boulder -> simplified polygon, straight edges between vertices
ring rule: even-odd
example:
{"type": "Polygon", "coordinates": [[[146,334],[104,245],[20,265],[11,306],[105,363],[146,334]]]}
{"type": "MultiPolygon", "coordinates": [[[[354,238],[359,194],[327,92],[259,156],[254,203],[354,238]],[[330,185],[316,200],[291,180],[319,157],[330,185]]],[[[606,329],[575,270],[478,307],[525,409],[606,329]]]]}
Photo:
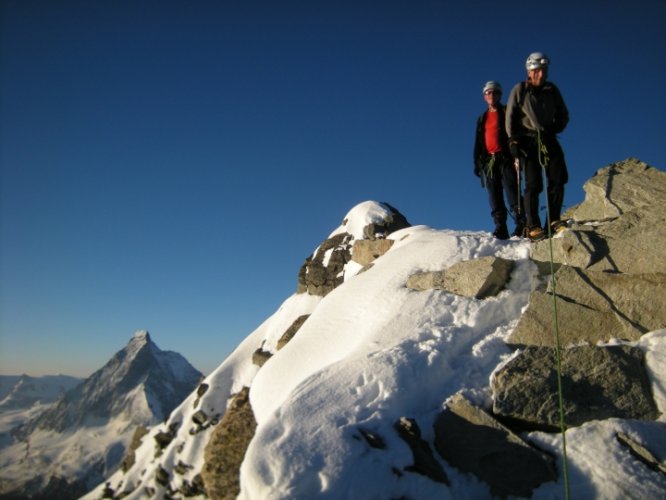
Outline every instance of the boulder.
{"type": "MultiPolygon", "coordinates": [[[[644,333],[666,327],[666,311],[662,306],[666,301],[666,273],[632,274],[621,274],[581,269],[565,265],[560,267],[555,274],[557,297],[558,322],[561,346],[583,342],[592,344],[613,339],[636,340],[644,333]]],[[[554,346],[553,314],[554,308],[551,282],[546,290],[536,290],[531,293],[528,308],[506,341],[513,344],[554,346]]]]}
{"type": "Polygon", "coordinates": [[[377,239],[373,240],[356,240],[353,245],[352,250],[352,260],[364,266],[370,264],[379,257],[385,254],[393,245],[395,241],[388,239],[377,239]]]}
{"type": "Polygon", "coordinates": [[[509,280],[513,265],[512,261],[492,256],[459,262],[443,271],[426,272],[414,274],[408,278],[407,287],[416,290],[438,289],[463,296],[483,299],[495,295],[501,291],[509,280]]]}
{"type": "Polygon", "coordinates": [[[526,442],[483,410],[474,406],[461,394],[456,394],[447,402],[446,409],[440,413],[435,422],[435,449],[448,463],[464,472],[473,474],[488,485],[493,496],[505,497],[509,495],[524,497],[530,497],[533,490],[546,481],[554,481],[557,477],[552,461],[549,457],[526,442]]]}
{"type": "Polygon", "coordinates": [[[254,351],[252,356],[252,360],[253,364],[260,367],[268,361],[272,357],[272,353],[264,350],[261,347],[254,351]]]}
{"type": "MultiPolygon", "coordinates": [[[[605,347],[587,346],[577,346],[561,350],[561,375],[565,424],[569,426],[578,426],[588,421],[615,418],[653,420],[659,415],[651,394],[650,385],[644,365],[644,354],[639,348],[623,345],[605,347]]],[[[557,376],[556,349],[547,347],[529,346],[495,372],[491,382],[494,414],[529,429],[558,430],[560,423],[560,417],[557,376]]]]}

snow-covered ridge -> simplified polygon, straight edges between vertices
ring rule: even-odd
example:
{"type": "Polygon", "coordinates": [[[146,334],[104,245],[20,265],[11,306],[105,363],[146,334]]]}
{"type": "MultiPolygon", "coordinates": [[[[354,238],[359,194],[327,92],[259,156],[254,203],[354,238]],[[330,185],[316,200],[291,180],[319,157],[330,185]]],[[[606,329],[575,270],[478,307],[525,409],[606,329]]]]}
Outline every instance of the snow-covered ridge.
{"type": "MultiPolygon", "coordinates": [[[[323,297],[301,293],[289,296],[275,313],[265,321],[160,425],[150,430],[135,453],[136,465],[124,473],[116,473],[107,481],[110,489],[131,499],[142,498],[146,491],[158,496],[166,492],[178,498],[201,478],[205,449],[217,424],[227,411],[231,398],[247,386],[257,427],[240,467],[240,498],[251,500],[267,498],[490,498],[487,485],[439,460],[450,481],[448,487],[415,473],[405,473],[413,463],[412,454],[392,426],[405,414],[419,423],[424,441],[433,442],[433,422],[450,396],[460,393],[481,406],[489,406],[489,378],[514,354],[505,341],[526,309],[530,293],[541,283],[535,263],[530,260],[530,244],[523,240],[498,241],[486,233],[440,230],[416,225],[386,235],[393,243],[389,250],[365,269],[351,261],[344,268],[344,282],[323,297]],[[500,257],[514,262],[510,282],[497,296],[482,300],[456,295],[439,290],[417,291],[406,288],[407,278],[415,273],[445,269],[459,262],[489,256],[500,257]],[[277,342],[287,329],[306,314],[307,318],[290,342],[278,351],[277,342]],[[273,354],[260,368],[251,361],[257,349],[273,354]],[[172,432],[171,442],[156,454],[155,437],[172,432]],[[363,435],[383,436],[384,442],[381,451],[368,444],[363,435]],[[166,483],[155,480],[167,471],[166,483]]],[[[666,400],[660,388],[666,375],[663,355],[666,331],[647,333],[636,345],[644,351],[661,417],[656,423],[617,419],[588,423],[568,431],[566,439],[575,441],[568,456],[574,466],[574,497],[616,498],[618,491],[632,491],[639,499],[656,497],[666,489],[664,479],[650,474],[640,462],[627,460],[624,449],[611,437],[619,431],[649,442],[662,461],[666,455],[665,438],[654,438],[663,429],[666,400]]],[[[352,239],[366,238],[365,228],[390,213],[385,205],[367,201],[353,208],[331,236],[346,235],[352,239]]],[[[559,435],[533,432],[529,438],[557,457],[561,456],[559,435]]],[[[534,498],[560,498],[563,484],[561,480],[544,484],[533,493],[534,498]]],[[[102,498],[103,484],[84,498],[102,498]]]]}

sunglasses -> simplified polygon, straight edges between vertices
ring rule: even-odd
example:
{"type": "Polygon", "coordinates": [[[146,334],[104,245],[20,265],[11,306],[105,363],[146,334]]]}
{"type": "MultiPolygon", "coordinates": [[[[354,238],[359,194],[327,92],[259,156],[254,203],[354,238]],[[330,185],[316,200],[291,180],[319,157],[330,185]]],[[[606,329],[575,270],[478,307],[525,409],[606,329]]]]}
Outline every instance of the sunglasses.
{"type": "Polygon", "coordinates": [[[501,92],[496,90],[486,90],[484,93],[484,95],[490,95],[494,94],[497,95],[501,95],[501,92]]]}

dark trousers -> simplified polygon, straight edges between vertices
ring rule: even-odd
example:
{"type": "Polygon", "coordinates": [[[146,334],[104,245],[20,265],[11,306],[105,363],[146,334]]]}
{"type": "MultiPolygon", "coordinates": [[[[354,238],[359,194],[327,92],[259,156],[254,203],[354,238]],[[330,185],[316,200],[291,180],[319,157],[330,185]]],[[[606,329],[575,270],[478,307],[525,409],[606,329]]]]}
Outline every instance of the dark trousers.
{"type": "Polygon", "coordinates": [[[496,157],[491,166],[486,168],[485,175],[485,185],[488,195],[489,203],[491,210],[491,215],[496,227],[506,225],[508,212],[504,199],[505,194],[511,216],[518,226],[523,226],[524,213],[521,207],[517,177],[512,158],[508,155],[502,155],[496,157]]]}
{"type": "Polygon", "coordinates": [[[546,148],[546,153],[539,154],[539,140],[535,137],[525,142],[527,156],[524,161],[524,177],[525,181],[524,202],[527,227],[541,227],[541,220],[539,214],[539,195],[543,190],[542,161],[545,165],[547,188],[547,201],[551,222],[559,220],[561,216],[561,211],[564,198],[564,186],[568,180],[568,173],[563,152],[558,141],[553,137],[542,141],[546,148]]]}

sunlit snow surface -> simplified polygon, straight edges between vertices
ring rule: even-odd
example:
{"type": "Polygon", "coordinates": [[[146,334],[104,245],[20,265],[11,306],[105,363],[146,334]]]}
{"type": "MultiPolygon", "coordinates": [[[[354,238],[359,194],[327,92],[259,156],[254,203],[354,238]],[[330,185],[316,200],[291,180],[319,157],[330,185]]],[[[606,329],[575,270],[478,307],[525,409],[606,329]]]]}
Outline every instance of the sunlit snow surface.
{"type": "MultiPolygon", "coordinates": [[[[193,467],[187,473],[172,476],[176,489],[182,481],[191,481],[203,466],[203,452],[212,429],[193,434],[192,414],[200,408],[208,414],[223,414],[229,397],[248,385],[258,427],[241,467],[241,499],[337,499],[438,498],[473,499],[490,497],[487,486],[441,461],[452,484],[448,487],[403,469],[413,463],[412,453],[392,427],[402,415],[416,419],[425,441],[433,442],[433,420],[448,397],[461,391],[478,404],[489,404],[490,395],[487,389],[492,372],[512,354],[503,341],[515,326],[537,281],[535,265],[528,260],[529,243],[515,239],[503,243],[482,232],[456,232],[416,226],[389,235],[396,243],[365,272],[352,262],[345,271],[345,282],[324,298],[293,294],[204,381],[210,386],[195,408],[196,393],[191,395],[171,416],[166,425],[154,428],[137,451],[137,463],[127,474],[117,473],[108,481],[115,491],[133,491],[127,498],[145,498],[145,486],[164,491],[154,480],[157,467],[169,470],[180,461],[193,467]],[[497,296],[482,301],[438,291],[416,292],[405,287],[408,276],[418,271],[441,270],[459,261],[493,255],[517,261],[509,285],[497,296]],[[157,458],[152,435],[173,423],[181,424],[174,442],[157,458]],[[299,315],[312,314],[295,336],[283,349],[276,351],[277,340],[299,315]],[[361,438],[360,429],[381,435],[387,446],[382,450],[372,448],[361,438]],[[252,363],[252,353],[260,347],[275,354],[260,369],[252,363]]],[[[662,462],[666,456],[666,421],[663,416],[656,423],[615,419],[589,423],[566,432],[572,498],[664,498],[666,479],[634,459],[614,438],[615,431],[625,432],[649,448],[662,462]]],[[[638,344],[644,351],[656,401],[662,414],[666,406],[666,329],[645,335],[638,344]]],[[[346,217],[348,232],[359,238],[359,229],[385,208],[373,202],[359,205],[346,217]]],[[[556,454],[561,469],[561,436],[533,432],[525,437],[556,454]]],[[[562,479],[536,489],[533,498],[563,498],[562,479]]],[[[101,486],[85,498],[101,498],[101,486]]]]}

